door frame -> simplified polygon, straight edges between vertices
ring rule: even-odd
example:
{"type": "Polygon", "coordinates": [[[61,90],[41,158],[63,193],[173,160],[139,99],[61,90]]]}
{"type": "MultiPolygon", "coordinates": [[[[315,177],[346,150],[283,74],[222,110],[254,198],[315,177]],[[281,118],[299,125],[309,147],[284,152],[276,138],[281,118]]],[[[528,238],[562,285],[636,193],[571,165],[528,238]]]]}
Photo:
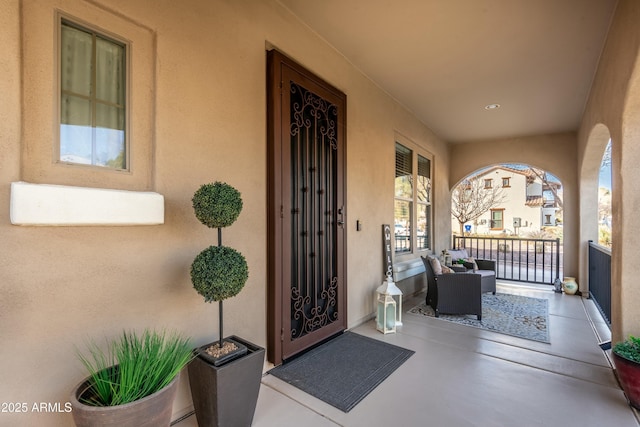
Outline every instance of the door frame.
{"type": "MultiPolygon", "coordinates": [[[[283,244],[283,236],[288,235],[283,228],[285,214],[284,203],[286,196],[283,191],[282,167],[289,163],[281,158],[283,144],[288,137],[282,129],[282,92],[283,84],[281,71],[283,67],[288,67],[310,82],[321,87],[340,99],[342,112],[338,121],[338,141],[342,144],[346,144],[346,95],[342,92],[275,49],[267,52],[267,225],[267,278],[268,282],[267,297],[267,360],[277,366],[283,362],[283,344],[286,325],[284,324],[283,313],[290,312],[283,307],[284,291],[286,287],[282,261],[283,257],[290,256],[290,248],[283,244]]],[[[337,254],[340,274],[343,283],[339,303],[339,321],[342,325],[337,334],[347,329],[347,300],[346,253],[347,233],[346,208],[346,145],[339,166],[344,182],[342,188],[338,190],[344,206],[342,216],[343,221],[341,245],[342,249],[337,254]]]]}

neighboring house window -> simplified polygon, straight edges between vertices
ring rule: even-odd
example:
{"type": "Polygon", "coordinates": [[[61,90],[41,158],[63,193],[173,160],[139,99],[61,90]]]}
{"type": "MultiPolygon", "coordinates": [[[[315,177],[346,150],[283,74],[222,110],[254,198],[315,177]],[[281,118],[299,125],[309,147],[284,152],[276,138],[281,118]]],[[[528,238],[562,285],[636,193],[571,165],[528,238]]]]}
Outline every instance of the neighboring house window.
{"type": "Polygon", "coordinates": [[[128,170],[126,123],[127,125],[126,92],[126,44],[63,19],[61,23],[60,44],[60,106],[59,161],[65,163],[91,165],[120,170],[128,170]]]}
{"type": "Polygon", "coordinates": [[[510,187],[510,178],[508,177],[504,178],[502,178],[502,187],[510,187]]]}
{"type": "Polygon", "coordinates": [[[491,212],[491,229],[494,230],[500,230],[504,229],[504,225],[503,220],[504,209],[492,209],[491,212]]]}
{"type": "Polygon", "coordinates": [[[395,190],[394,211],[395,233],[395,252],[400,254],[414,252],[414,250],[423,250],[430,249],[431,235],[431,190],[432,186],[431,175],[431,160],[425,155],[419,154],[402,144],[396,142],[395,149],[395,190]]]}
{"type": "Polygon", "coordinates": [[[546,225],[550,225],[551,223],[551,215],[547,214],[545,214],[545,223],[546,225]]]}
{"type": "Polygon", "coordinates": [[[486,189],[492,188],[492,179],[485,179],[484,182],[484,188],[488,188],[486,189]]]}

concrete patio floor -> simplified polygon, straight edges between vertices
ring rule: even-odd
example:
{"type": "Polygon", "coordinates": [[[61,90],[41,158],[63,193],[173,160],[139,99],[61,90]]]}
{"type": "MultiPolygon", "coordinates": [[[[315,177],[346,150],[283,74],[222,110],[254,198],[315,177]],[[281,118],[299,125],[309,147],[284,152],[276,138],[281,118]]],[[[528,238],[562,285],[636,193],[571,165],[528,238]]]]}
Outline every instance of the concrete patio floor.
{"type": "MultiPolygon", "coordinates": [[[[608,356],[596,344],[610,338],[609,331],[592,301],[581,297],[554,293],[550,287],[518,285],[500,282],[497,291],[549,299],[550,345],[417,315],[403,314],[403,324],[396,334],[384,335],[376,331],[372,320],[354,328],[354,332],[414,350],[415,354],[347,414],[268,374],[264,374],[253,423],[255,427],[277,427],[393,426],[594,426],[639,427],[638,415],[629,405],[614,376],[608,356]]],[[[403,302],[405,311],[423,301],[424,293],[403,302]]],[[[194,415],[175,425],[179,427],[193,427],[198,426],[194,415]]]]}

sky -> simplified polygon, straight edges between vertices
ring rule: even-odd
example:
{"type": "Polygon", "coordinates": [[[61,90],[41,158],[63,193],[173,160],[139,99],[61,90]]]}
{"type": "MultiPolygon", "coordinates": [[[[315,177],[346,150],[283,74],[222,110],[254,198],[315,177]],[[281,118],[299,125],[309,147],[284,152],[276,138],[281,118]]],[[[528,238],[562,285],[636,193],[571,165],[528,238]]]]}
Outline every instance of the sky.
{"type": "Polygon", "coordinates": [[[603,166],[601,167],[599,177],[599,187],[603,187],[609,189],[610,191],[611,187],[611,172],[610,163],[609,165],[603,166]]]}
{"type": "Polygon", "coordinates": [[[601,166],[599,176],[599,187],[603,187],[611,191],[611,140],[609,140],[604,152],[603,157],[603,161],[607,158],[608,162],[601,162],[601,166]]]}

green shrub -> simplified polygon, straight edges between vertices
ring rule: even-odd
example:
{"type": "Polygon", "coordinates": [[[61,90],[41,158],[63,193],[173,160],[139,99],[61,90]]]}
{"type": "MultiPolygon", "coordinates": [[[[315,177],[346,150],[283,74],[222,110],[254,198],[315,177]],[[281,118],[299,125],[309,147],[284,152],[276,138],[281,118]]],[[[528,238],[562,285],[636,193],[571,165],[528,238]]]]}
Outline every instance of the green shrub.
{"type": "Polygon", "coordinates": [[[248,278],[248,267],[244,256],[239,252],[234,249],[223,246],[212,246],[202,251],[194,260],[191,267],[191,279],[194,287],[198,293],[204,297],[205,302],[220,301],[237,295],[244,286],[248,278]]]}
{"type": "Polygon", "coordinates": [[[228,184],[216,181],[215,183],[202,185],[195,193],[192,199],[195,215],[200,222],[211,228],[227,227],[236,221],[242,209],[243,204],[240,192],[228,184]]]}
{"type": "Polygon", "coordinates": [[[93,406],[116,406],[136,401],[159,391],[170,383],[190,361],[192,357],[192,346],[189,339],[175,333],[170,335],[165,332],[152,332],[147,330],[140,336],[134,332],[123,331],[122,337],[108,342],[107,350],[104,350],[93,341],[88,344],[89,355],[85,356],[78,351],[78,356],[89,373],[89,390],[79,397],[83,403],[93,406]]]}
{"type": "Polygon", "coordinates": [[[627,340],[617,343],[613,348],[613,352],[627,359],[631,360],[635,362],[640,363],[640,337],[629,336],[627,340]]]}

